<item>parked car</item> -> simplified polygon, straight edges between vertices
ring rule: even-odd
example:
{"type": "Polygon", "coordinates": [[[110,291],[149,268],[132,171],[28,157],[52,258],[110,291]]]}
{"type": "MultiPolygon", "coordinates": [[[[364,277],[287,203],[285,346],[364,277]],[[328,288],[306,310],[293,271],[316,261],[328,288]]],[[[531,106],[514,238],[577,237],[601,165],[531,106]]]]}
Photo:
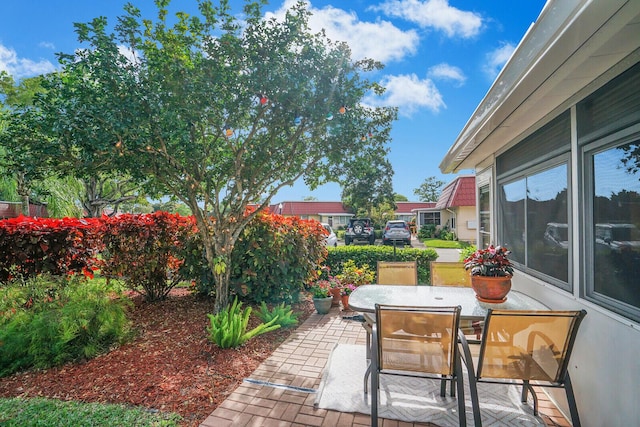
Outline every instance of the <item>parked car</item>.
{"type": "Polygon", "coordinates": [[[410,228],[407,222],[403,220],[392,220],[387,222],[383,234],[383,245],[393,244],[395,242],[399,242],[403,245],[411,246],[411,233],[410,228]]]}
{"type": "Polygon", "coordinates": [[[566,250],[568,249],[568,223],[548,223],[544,235],[544,242],[549,246],[566,250]]]}
{"type": "Polygon", "coordinates": [[[337,237],[334,231],[330,225],[326,223],[322,223],[322,226],[326,229],[329,234],[328,235],[325,239],[325,245],[328,246],[333,247],[337,247],[337,237]]]}
{"type": "Polygon", "coordinates": [[[596,226],[596,244],[608,249],[615,253],[620,253],[633,252],[637,255],[640,251],[640,230],[634,224],[620,223],[598,223],[596,226]]]}
{"type": "Polygon", "coordinates": [[[372,245],[375,243],[375,234],[372,220],[369,218],[351,218],[345,233],[345,245],[349,245],[353,242],[358,240],[365,241],[372,245]]]}

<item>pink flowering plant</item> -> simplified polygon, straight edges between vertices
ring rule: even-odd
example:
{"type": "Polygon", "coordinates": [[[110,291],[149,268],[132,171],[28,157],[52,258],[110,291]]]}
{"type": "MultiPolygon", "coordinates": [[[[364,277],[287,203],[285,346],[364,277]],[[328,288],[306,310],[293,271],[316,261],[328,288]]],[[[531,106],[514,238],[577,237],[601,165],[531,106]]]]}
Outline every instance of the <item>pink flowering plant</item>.
{"type": "Polygon", "coordinates": [[[348,285],[343,286],[341,290],[341,295],[346,296],[350,295],[357,287],[356,285],[352,284],[346,284],[348,285]]]}
{"type": "Polygon", "coordinates": [[[312,283],[309,290],[314,298],[326,298],[330,296],[331,285],[329,281],[324,279],[320,279],[312,283]]]}
{"type": "Polygon", "coordinates": [[[513,268],[508,256],[511,253],[505,247],[491,245],[486,249],[478,249],[464,260],[465,269],[470,270],[472,276],[504,277],[513,275],[513,268]]]}

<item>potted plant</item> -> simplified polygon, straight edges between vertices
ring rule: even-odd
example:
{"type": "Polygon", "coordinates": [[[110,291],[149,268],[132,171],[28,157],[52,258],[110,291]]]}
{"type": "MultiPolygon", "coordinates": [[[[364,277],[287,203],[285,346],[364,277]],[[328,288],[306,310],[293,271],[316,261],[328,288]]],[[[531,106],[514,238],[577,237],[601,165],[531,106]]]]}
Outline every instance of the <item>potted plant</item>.
{"type": "Polygon", "coordinates": [[[344,286],[341,288],[341,297],[343,308],[343,310],[349,310],[349,306],[348,302],[349,300],[349,296],[357,287],[357,286],[353,284],[349,284],[344,286]]]}
{"type": "Polygon", "coordinates": [[[331,285],[328,280],[321,279],[316,281],[309,287],[309,291],[311,292],[314,306],[318,314],[327,314],[330,310],[332,304],[331,285]]]}
{"type": "Polygon", "coordinates": [[[511,290],[511,278],[513,274],[513,267],[507,256],[511,253],[504,247],[491,245],[486,249],[479,249],[474,252],[464,260],[465,269],[470,270],[471,274],[472,287],[476,293],[477,297],[480,301],[494,303],[505,302],[507,293],[511,290]]]}

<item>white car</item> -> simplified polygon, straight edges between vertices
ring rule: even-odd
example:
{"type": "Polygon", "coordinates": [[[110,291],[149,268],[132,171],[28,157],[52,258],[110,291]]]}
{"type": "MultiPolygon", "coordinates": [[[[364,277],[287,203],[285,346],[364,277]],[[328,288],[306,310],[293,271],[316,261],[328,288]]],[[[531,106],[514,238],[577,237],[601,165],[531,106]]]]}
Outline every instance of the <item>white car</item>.
{"type": "Polygon", "coordinates": [[[325,245],[328,246],[333,247],[337,247],[337,237],[335,233],[330,225],[326,223],[322,223],[322,226],[326,229],[329,234],[326,238],[325,241],[325,245]]]}

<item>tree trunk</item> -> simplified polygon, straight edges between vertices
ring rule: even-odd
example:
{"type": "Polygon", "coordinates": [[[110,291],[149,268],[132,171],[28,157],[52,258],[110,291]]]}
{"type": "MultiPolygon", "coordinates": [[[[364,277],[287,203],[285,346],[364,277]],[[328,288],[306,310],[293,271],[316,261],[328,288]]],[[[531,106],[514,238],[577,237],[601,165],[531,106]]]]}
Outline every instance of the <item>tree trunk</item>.
{"type": "Polygon", "coordinates": [[[17,173],[16,178],[17,186],[16,191],[21,198],[21,209],[22,215],[26,216],[30,216],[29,205],[29,190],[24,173],[17,173]]]}

